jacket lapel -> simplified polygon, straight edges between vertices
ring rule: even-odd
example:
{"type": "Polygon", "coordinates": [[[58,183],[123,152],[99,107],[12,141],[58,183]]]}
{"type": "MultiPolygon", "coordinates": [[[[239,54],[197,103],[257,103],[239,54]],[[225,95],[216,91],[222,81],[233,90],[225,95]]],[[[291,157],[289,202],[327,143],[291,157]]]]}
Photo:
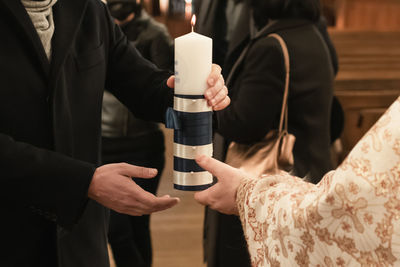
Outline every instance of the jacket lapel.
{"type": "Polygon", "coordinates": [[[53,125],[55,140],[55,149],[67,155],[74,156],[73,133],[73,120],[71,112],[71,103],[68,94],[68,88],[65,88],[65,83],[59,82],[62,67],[65,61],[67,55],[75,39],[75,36],[81,23],[83,15],[85,11],[88,0],[59,0],[53,9],[55,28],[55,33],[52,42],[52,56],[50,78],[50,91],[53,101],[53,125]]]}
{"type": "Polygon", "coordinates": [[[37,57],[40,63],[41,68],[42,68],[46,75],[49,75],[50,65],[45,52],[43,46],[34,26],[22,3],[18,0],[1,0],[5,5],[9,9],[16,20],[16,25],[20,26],[25,36],[32,45],[33,50],[34,50],[32,54],[37,57]]]}
{"type": "MultiPolygon", "coordinates": [[[[55,83],[59,75],[61,68],[68,53],[83,17],[86,7],[88,0],[58,0],[57,4],[53,8],[54,19],[55,27],[55,32],[53,37],[52,46],[51,78],[51,82],[55,83]]],[[[16,0],[9,0],[14,1],[16,0]]]]}

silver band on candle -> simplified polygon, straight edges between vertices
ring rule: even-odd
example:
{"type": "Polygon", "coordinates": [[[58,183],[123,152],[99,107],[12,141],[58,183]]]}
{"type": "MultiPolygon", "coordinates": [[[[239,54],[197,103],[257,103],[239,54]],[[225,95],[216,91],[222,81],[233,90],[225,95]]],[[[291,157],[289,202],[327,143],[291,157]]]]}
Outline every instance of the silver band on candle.
{"type": "Polygon", "coordinates": [[[193,113],[198,112],[208,112],[212,111],[212,107],[208,106],[207,101],[208,100],[202,99],[191,99],[176,97],[175,95],[174,100],[174,110],[182,112],[189,112],[193,113]]]}
{"type": "Polygon", "coordinates": [[[184,186],[193,186],[210,184],[214,181],[213,180],[212,174],[206,171],[202,172],[182,172],[174,171],[173,174],[174,180],[174,184],[176,184],[184,186]]]}
{"type": "Polygon", "coordinates": [[[173,144],[174,148],[174,156],[177,157],[187,159],[195,159],[196,156],[202,154],[206,155],[211,157],[213,153],[213,145],[209,144],[201,146],[191,146],[175,143],[173,144]]]}

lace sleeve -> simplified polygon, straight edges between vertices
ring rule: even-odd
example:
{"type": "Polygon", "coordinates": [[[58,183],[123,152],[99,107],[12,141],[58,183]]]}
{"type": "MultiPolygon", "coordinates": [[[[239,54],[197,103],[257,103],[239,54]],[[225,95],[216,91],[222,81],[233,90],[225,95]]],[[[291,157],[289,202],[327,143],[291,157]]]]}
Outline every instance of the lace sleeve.
{"type": "Polygon", "coordinates": [[[337,170],[327,173],[317,186],[283,172],[276,175],[265,176],[260,179],[244,179],[238,189],[237,196],[237,203],[253,266],[395,266],[400,265],[400,119],[400,97],[361,140],[337,170]]]}

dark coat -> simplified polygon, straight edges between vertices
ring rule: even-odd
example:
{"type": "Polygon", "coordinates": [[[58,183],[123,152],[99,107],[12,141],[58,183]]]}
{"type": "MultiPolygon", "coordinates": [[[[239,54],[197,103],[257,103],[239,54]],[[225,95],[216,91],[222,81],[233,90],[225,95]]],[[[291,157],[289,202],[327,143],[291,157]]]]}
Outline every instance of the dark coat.
{"type": "Polygon", "coordinates": [[[3,39],[0,43],[0,154],[2,219],[0,225],[4,247],[0,252],[1,266],[58,266],[66,266],[77,267],[108,266],[106,235],[108,213],[105,208],[87,198],[87,190],[99,158],[101,108],[103,89],[107,88],[129,107],[136,116],[162,122],[165,109],[172,104],[172,92],[164,84],[170,73],[162,72],[149,62],[143,59],[114,23],[104,4],[97,0],[59,0],[54,7],[55,32],[52,44],[52,59],[50,64],[30,19],[19,0],[0,0],[0,32],[3,39]]]}
{"type": "MultiPolygon", "coordinates": [[[[247,1],[243,1],[243,8],[238,19],[237,25],[228,44],[225,40],[223,35],[226,22],[224,7],[224,0],[194,0],[195,10],[198,17],[196,25],[196,31],[213,39],[213,61],[223,67],[223,76],[227,77],[232,67],[249,41],[250,36],[254,36],[255,28],[251,24],[251,11],[247,1]]],[[[336,96],[333,96],[331,114],[331,127],[330,131],[331,137],[331,143],[340,137],[343,129],[344,121],[344,114],[341,105],[336,96]]],[[[327,25],[325,17],[321,17],[315,24],[325,41],[328,48],[334,73],[337,74],[339,66],[336,50],[332,41],[327,31],[327,25]]]]}
{"type": "MultiPolygon", "coordinates": [[[[329,126],[334,74],[330,55],[322,37],[313,24],[305,20],[283,20],[277,22],[265,30],[260,37],[251,41],[249,51],[233,76],[229,86],[232,103],[227,109],[217,112],[218,124],[217,132],[224,138],[215,137],[215,156],[224,161],[227,146],[231,140],[242,143],[254,143],[264,137],[268,131],[278,127],[280,113],[284,87],[285,74],[284,61],[281,47],[276,39],[266,37],[271,33],[279,33],[286,42],[289,50],[291,70],[288,106],[289,114],[289,132],[297,137],[294,149],[295,164],[294,173],[299,176],[306,176],[314,183],[318,182],[324,173],[332,169],[329,150],[330,144],[329,126]]],[[[206,216],[206,253],[209,266],[236,266],[241,267],[250,266],[246,245],[239,219],[235,216],[228,216],[208,209],[206,216]]]]}
{"type": "Polygon", "coordinates": [[[278,127],[285,79],[284,61],[281,47],[275,39],[266,37],[271,33],[279,33],[287,44],[290,58],[290,82],[288,104],[289,119],[288,126],[288,131],[296,136],[294,151],[295,164],[294,173],[301,177],[307,176],[309,180],[315,183],[328,171],[332,169],[330,157],[330,136],[329,132],[331,103],[333,92],[333,84],[334,74],[328,49],[321,35],[314,25],[306,20],[287,19],[278,21],[263,31],[261,36],[251,41],[249,50],[242,63],[234,74],[229,85],[232,103],[229,107],[217,113],[218,123],[217,130],[228,142],[233,141],[241,143],[253,143],[262,139],[269,131],[278,127]]]}

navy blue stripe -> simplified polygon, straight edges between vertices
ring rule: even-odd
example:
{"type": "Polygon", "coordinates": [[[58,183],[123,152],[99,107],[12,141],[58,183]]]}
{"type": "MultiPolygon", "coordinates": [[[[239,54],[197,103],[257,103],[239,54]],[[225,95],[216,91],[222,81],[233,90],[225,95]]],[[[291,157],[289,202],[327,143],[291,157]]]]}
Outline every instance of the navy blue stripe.
{"type": "Polygon", "coordinates": [[[174,184],[174,189],[185,191],[200,191],[208,189],[211,185],[212,187],[212,183],[210,184],[194,186],[186,186],[174,184]]]}
{"type": "Polygon", "coordinates": [[[201,172],[206,171],[198,165],[195,160],[190,159],[186,159],[174,156],[174,169],[175,171],[184,172],[201,172]]]}
{"type": "Polygon", "coordinates": [[[205,135],[201,136],[186,136],[182,131],[176,130],[174,132],[174,141],[175,143],[189,146],[200,146],[210,144],[212,143],[212,135],[210,134],[205,135]]]}
{"type": "Polygon", "coordinates": [[[176,112],[180,122],[180,126],[179,130],[174,130],[174,142],[180,144],[193,146],[197,146],[204,145],[212,143],[212,112],[191,113],[181,112],[176,112]]]}
{"type": "MultiPolygon", "coordinates": [[[[189,121],[201,121],[212,118],[212,111],[198,112],[184,112],[174,110],[177,116],[180,120],[189,121]]],[[[212,123],[212,120],[211,121],[212,123]]]]}
{"type": "Polygon", "coordinates": [[[205,98],[204,95],[188,95],[178,94],[173,95],[176,97],[188,99],[203,99],[205,98]]]}

